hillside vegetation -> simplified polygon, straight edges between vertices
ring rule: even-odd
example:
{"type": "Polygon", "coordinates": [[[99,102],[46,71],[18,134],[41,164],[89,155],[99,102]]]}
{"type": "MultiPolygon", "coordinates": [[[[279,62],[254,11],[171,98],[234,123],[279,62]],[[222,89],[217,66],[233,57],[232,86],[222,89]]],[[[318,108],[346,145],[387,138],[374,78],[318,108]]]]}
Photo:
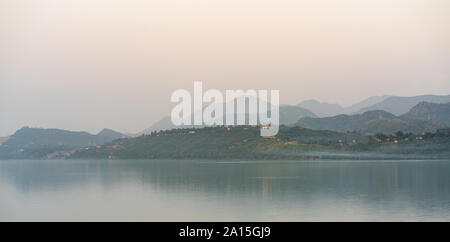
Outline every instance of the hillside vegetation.
{"type": "Polygon", "coordinates": [[[435,133],[420,135],[399,132],[395,135],[389,135],[379,134],[371,136],[366,136],[355,133],[342,133],[331,131],[323,131],[311,130],[298,127],[290,127],[282,126],[278,135],[274,137],[260,137],[259,127],[240,126],[236,127],[211,127],[199,129],[178,129],[167,131],[155,132],[151,134],[129,139],[120,139],[106,145],[80,149],[73,153],[69,158],[82,159],[90,158],[103,159],[343,159],[380,159],[397,158],[402,159],[426,157],[430,158],[449,157],[450,137],[450,130],[439,130],[435,133]]]}
{"type": "Polygon", "coordinates": [[[18,159],[47,158],[63,156],[67,156],[69,152],[81,147],[101,145],[126,136],[112,130],[105,129],[96,135],[90,134],[86,132],[78,132],[56,129],[45,129],[24,127],[19,130],[0,146],[0,159],[18,159]]]}

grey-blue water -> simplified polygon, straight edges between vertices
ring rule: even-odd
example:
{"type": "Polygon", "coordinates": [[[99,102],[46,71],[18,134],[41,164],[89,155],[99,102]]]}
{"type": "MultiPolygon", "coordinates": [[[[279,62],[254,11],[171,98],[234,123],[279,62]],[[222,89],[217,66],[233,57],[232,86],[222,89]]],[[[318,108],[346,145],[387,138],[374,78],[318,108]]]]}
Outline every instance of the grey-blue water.
{"type": "Polygon", "coordinates": [[[443,221],[450,221],[450,161],[247,161],[105,161],[54,160],[50,161],[12,161],[0,161],[0,221],[255,221],[443,221]]]}

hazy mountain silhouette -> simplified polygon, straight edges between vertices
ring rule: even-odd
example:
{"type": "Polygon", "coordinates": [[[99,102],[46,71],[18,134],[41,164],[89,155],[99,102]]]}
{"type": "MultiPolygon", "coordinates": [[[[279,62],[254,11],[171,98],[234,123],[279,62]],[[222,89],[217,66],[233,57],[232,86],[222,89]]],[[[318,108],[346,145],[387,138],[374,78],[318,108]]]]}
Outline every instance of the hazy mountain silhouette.
{"type": "Polygon", "coordinates": [[[346,108],[346,113],[349,114],[353,114],[362,109],[376,104],[381,102],[392,96],[386,95],[382,95],[384,96],[372,96],[361,101],[346,108]]]}
{"type": "Polygon", "coordinates": [[[99,140],[101,143],[102,139],[107,142],[111,140],[113,140],[121,138],[127,137],[127,135],[121,133],[110,129],[107,129],[105,128],[96,135],[98,141],[99,140]]]}
{"type": "Polygon", "coordinates": [[[362,126],[368,122],[374,120],[389,119],[393,119],[397,117],[390,113],[383,111],[371,111],[363,114],[349,115],[343,114],[335,116],[330,117],[318,118],[310,118],[308,117],[300,119],[295,125],[300,127],[318,130],[328,130],[344,132],[358,130],[362,126]]]}
{"type": "Polygon", "coordinates": [[[432,120],[444,126],[450,127],[450,103],[440,104],[425,102],[421,102],[416,105],[409,111],[405,114],[401,116],[403,119],[410,120],[432,120]]]}
{"type": "Polygon", "coordinates": [[[106,129],[95,135],[85,132],[76,132],[58,129],[45,129],[24,127],[15,132],[9,139],[0,146],[0,157],[5,158],[18,158],[16,159],[31,157],[42,157],[56,151],[69,151],[81,147],[96,145],[101,145],[126,136],[112,130],[106,129]]]}
{"type": "MultiPolygon", "coordinates": [[[[433,131],[447,122],[445,117],[432,119],[433,122],[412,122],[412,120],[419,120],[426,121],[427,119],[423,117],[407,117],[396,117],[407,112],[417,104],[424,100],[429,102],[438,103],[445,103],[450,102],[450,95],[445,96],[431,95],[424,95],[412,97],[385,96],[373,96],[347,107],[343,107],[338,104],[331,104],[324,102],[320,102],[313,99],[304,101],[295,106],[285,105],[280,105],[280,124],[290,125],[294,124],[298,121],[297,125],[301,125],[308,128],[317,129],[326,129],[338,131],[347,131],[360,130],[364,132],[368,132],[383,131],[390,132],[394,129],[401,128],[400,130],[417,132],[422,131],[433,131]],[[395,117],[384,117],[382,121],[378,121],[370,119],[370,115],[356,116],[351,116],[354,114],[363,114],[368,111],[374,111],[377,110],[384,110],[395,117]],[[302,119],[301,123],[299,119],[307,117],[311,118],[324,117],[331,118],[320,121],[318,119],[302,119]],[[345,125],[339,123],[344,123],[347,117],[350,122],[345,125]],[[369,118],[364,123],[364,118],[369,118]],[[348,116],[339,116],[343,114],[348,116]],[[320,123],[312,123],[316,121],[320,123]],[[365,123],[371,121],[369,124],[365,123]],[[356,121],[361,118],[362,120],[356,121]],[[357,126],[354,122],[358,123],[357,126]]],[[[166,130],[176,128],[172,123],[168,115],[154,124],[149,128],[140,133],[150,133],[153,131],[166,130]]],[[[189,128],[194,126],[183,126],[177,128],[189,128]]],[[[445,115],[434,111],[435,115],[445,115]]],[[[245,114],[237,114],[237,116],[245,114]]]]}
{"type": "Polygon", "coordinates": [[[441,127],[437,122],[430,120],[404,119],[406,118],[396,116],[388,112],[381,110],[376,110],[374,111],[369,111],[362,114],[346,115],[344,114],[331,117],[317,118],[301,118],[295,125],[305,128],[320,130],[329,130],[343,132],[355,131],[365,133],[393,133],[398,131],[415,133],[432,132],[441,127]]]}
{"type": "Polygon", "coordinates": [[[367,122],[358,128],[357,131],[363,133],[371,134],[380,133],[389,134],[393,134],[399,131],[407,133],[421,134],[427,132],[434,132],[441,127],[439,124],[431,120],[403,120],[399,118],[395,118],[393,119],[385,119],[371,120],[367,122]]]}
{"type": "Polygon", "coordinates": [[[373,96],[363,100],[353,105],[347,107],[343,107],[338,104],[331,104],[324,102],[320,102],[313,99],[300,102],[297,106],[305,108],[311,111],[320,117],[326,117],[333,116],[341,114],[352,114],[358,111],[363,108],[368,107],[375,104],[380,102],[386,99],[391,96],[384,95],[386,96],[373,96]]]}
{"type": "MultiPolygon", "coordinates": [[[[285,105],[280,105],[279,114],[279,120],[280,124],[289,125],[296,123],[300,118],[307,117],[318,117],[314,113],[306,109],[297,106],[285,105]]],[[[144,134],[148,134],[155,131],[166,130],[177,128],[205,127],[203,125],[199,126],[189,125],[176,126],[172,124],[171,117],[169,116],[165,116],[160,120],[155,123],[150,127],[139,133],[138,135],[144,134]]],[[[246,108],[247,113],[243,114],[235,114],[235,121],[237,118],[237,116],[248,116],[248,108],[246,108]]],[[[226,116],[224,107],[224,113],[221,118],[225,120],[226,116]]],[[[246,118],[246,124],[248,124],[248,118],[246,118]]],[[[194,114],[191,114],[192,118],[194,114]]]]}
{"type": "Polygon", "coordinates": [[[345,112],[343,107],[338,104],[331,104],[324,102],[320,102],[316,100],[312,99],[300,102],[297,106],[310,110],[314,113],[320,117],[332,116],[344,113],[345,112]]]}
{"type": "Polygon", "coordinates": [[[282,105],[284,106],[280,106],[279,113],[280,120],[280,124],[290,125],[295,123],[301,118],[306,117],[310,117],[314,118],[318,116],[309,110],[307,109],[296,106],[286,105],[282,105]]]}
{"type": "Polygon", "coordinates": [[[359,113],[363,113],[367,111],[374,110],[383,110],[391,113],[397,115],[401,115],[407,112],[416,105],[421,102],[440,103],[446,103],[450,102],[450,95],[419,95],[421,96],[405,97],[393,96],[389,97],[382,101],[378,103],[362,109],[357,112],[359,113]]]}

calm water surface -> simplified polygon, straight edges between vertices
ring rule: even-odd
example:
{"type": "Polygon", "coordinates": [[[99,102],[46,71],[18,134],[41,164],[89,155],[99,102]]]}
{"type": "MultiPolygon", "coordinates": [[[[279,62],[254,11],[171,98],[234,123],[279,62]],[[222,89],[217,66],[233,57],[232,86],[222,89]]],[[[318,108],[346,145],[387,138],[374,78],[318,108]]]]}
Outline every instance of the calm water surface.
{"type": "Polygon", "coordinates": [[[43,161],[12,161],[0,161],[0,221],[164,221],[374,221],[450,221],[450,161],[365,161],[219,161],[75,161],[71,160],[43,161]]]}

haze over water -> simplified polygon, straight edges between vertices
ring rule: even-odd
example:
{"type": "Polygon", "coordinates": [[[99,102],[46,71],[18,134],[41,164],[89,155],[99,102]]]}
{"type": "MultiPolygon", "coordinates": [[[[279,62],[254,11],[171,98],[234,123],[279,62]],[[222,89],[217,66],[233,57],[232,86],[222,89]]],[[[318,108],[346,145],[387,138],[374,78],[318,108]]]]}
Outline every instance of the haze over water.
{"type": "Polygon", "coordinates": [[[117,161],[43,160],[16,161],[0,161],[0,221],[117,221],[316,221],[450,221],[450,160],[440,161],[209,161],[173,161],[145,160],[117,161]]]}

